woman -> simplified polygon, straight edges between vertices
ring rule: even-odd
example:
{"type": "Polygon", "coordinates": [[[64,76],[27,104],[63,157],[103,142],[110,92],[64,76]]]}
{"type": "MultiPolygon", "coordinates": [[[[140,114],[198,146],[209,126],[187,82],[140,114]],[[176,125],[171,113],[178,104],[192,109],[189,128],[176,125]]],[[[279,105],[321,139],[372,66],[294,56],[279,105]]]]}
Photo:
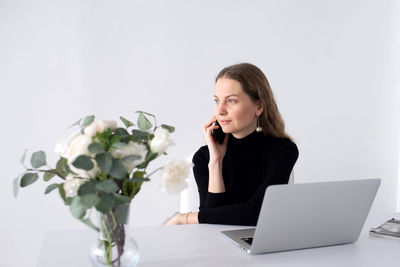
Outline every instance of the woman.
{"type": "Polygon", "coordinates": [[[284,123],[276,104],[268,81],[260,69],[253,65],[246,63],[225,67],[217,76],[215,90],[215,114],[203,127],[206,144],[197,151],[193,158],[194,167],[193,169],[200,197],[200,203],[199,212],[191,212],[184,214],[178,214],[168,221],[167,225],[179,224],[204,223],[247,225],[256,225],[266,188],[273,184],[287,184],[293,167],[298,157],[298,151],[297,147],[285,131],[284,123]],[[221,144],[213,139],[213,134],[220,126],[221,127],[226,136],[221,144]],[[221,126],[214,125],[217,120],[221,126]]]}

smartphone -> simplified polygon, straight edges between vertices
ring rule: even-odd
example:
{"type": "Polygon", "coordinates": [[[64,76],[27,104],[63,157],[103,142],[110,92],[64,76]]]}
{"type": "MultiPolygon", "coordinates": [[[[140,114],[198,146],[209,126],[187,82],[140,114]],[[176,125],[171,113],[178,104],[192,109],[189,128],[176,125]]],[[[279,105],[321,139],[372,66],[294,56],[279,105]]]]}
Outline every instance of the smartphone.
{"type": "Polygon", "coordinates": [[[212,135],[215,141],[220,144],[223,144],[225,136],[225,134],[222,129],[222,128],[219,124],[217,120],[216,122],[215,120],[214,125],[218,125],[219,127],[218,129],[214,129],[212,132],[212,135]]]}

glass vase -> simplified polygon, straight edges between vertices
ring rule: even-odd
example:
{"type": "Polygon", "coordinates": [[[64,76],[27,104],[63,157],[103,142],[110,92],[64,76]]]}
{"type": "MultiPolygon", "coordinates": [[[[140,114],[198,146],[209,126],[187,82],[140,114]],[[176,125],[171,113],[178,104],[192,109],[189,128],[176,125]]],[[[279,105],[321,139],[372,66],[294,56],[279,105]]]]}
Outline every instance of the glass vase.
{"type": "Polygon", "coordinates": [[[107,266],[120,267],[131,267],[136,266],[139,260],[139,249],[134,239],[129,235],[128,228],[128,224],[130,205],[128,204],[124,204],[113,207],[113,209],[106,213],[97,212],[97,220],[100,231],[97,239],[90,249],[90,259],[93,267],[107,266]]]}

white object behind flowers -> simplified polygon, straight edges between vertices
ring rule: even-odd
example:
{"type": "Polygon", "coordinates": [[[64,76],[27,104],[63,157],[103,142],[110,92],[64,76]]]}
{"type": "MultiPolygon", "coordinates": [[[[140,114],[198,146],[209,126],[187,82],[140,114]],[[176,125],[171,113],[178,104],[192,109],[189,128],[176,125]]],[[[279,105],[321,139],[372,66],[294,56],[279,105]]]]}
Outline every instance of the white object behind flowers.
{"type": "Polygon", "coordinates": [[[191,169],[193,165],[192,163],[186,160],[178,160],[169,163],[162,169],[161,180],[161,186],[163,190],[170,194],[177,194],[189,186],[186,181],[189,176],[191,169]]]}
{"type": "Polygon", "coordinates": [[[191,176],[188,180],[187,178],[188,187],[180,193],[180,213],[194,212],[199,210],[199,195],[197,187],[195,180],[193,176],[191,176]]]}

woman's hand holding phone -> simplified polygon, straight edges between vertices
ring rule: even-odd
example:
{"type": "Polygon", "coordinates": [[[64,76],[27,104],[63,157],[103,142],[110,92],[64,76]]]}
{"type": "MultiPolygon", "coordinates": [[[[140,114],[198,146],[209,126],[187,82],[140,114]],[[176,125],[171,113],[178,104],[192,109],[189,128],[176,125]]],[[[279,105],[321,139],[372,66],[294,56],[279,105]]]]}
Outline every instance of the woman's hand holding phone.
{"type": "Polygon", "coordinates": [[[229,135],[223,132],[221,127],[218,123],[215,116],[213,116],[210,121],[209,121],[203,125],[203,128],[207,145],[209,149],[210,157],[210,161],[213,160],[221,161],[221,163],[224,156],[225,156],[227,143],[229,135]]]}
{"type": "Polygon", "coordinates": [[[216,129],[212,130],[212,135],[215,141],[220,144],[223,144],[225,138],[225,134],[222,129],[217,120],[212,124],[215,126],[220,126],[216,129]]]}

